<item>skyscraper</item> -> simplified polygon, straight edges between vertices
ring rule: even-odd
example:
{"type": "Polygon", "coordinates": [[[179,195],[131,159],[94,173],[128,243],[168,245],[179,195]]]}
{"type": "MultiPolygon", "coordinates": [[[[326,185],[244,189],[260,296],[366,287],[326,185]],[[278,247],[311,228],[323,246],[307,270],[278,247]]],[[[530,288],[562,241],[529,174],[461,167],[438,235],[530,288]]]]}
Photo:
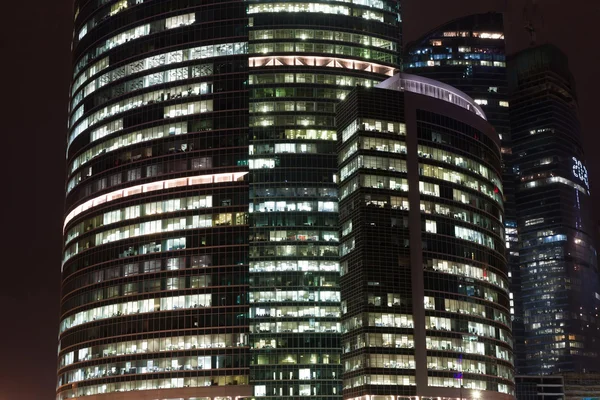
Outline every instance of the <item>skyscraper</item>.
{"type": "Polygon", "coordinates": [[[397,0],[359,0],[335,4],[324,1],[271,2],[238,0],[209,2],[130,0],[75,1],[72,79],[68,133],[66,201],[57,398],[107,398],[140,399],[169,398],[225,400],[249,396],[339,398],[341,394],[339,265],[337,253],[337,202],[334,106],[355,85],[371,86],[392,75],[399,65],[399,8],[397,0]]]}
{"type": "Polygon", "coordinates": [[[336,139],[334,105],[356,85],[371,86],[392,75],[399,64],[399,8],[397,1],[356,0],[337,3],[317,1],[276,2],[248,1],[249,24],[250,156],[250,310],[251,382],[254,386],[254,395],[280,399],[295,396],[313,396],[319,399],[339,398],[341,391],[340,299],[337,220],[336,139]]]}
{"type": "MultiPolygon", "coordinates": [[[[520,284],[519,273],[518,233],[514,192],[516,175],[512,166],[512,149],[509,116],[509,97],[506,64],[503,16],[499,13],[491,13],[469,15],[452,21],[434,29],[412,43],[407,44],[404,71],[438,80],[457,88],[473,98],[482,108],[501,140],[502,158],[502,177],[504,188],[504,197],[506,253],[510,275],[511,292],[517,291],[520,284]]],[[[511,315],[514,340],[515,366],[519,372],[520,363],[524,358],[524,337],[521,300],[513,296],[511,303],[511,315]]]]}
{"type": "Polygon", "coordinates": [[[522,51],[509,59],[510,113],[514,169],[519,178],[515,193],[520,244],[521,293],[514,293],[523,303],[526,349],[526,358],[522,372],[528,374],[551,374],[563,372],[587,372],[598,371],[598,355],[600,343],[600,325],[597,317],[600,298],[596,253],[593,234],[595,227],[590,215],[592,205],[577,112],[576,92],[566,56],[554,46],[546,45],[522,51]]]}
{"type": "Polygon", "coordinates": [[[75,3],[73,62],[67,157],[66,214],[64,224],[64,248],[57,398],[114,398],[116,392],[128,392],[120,398],[228,398],[250,395],[249,376],[248,315],[248,169],[248,117],[246,5],[241,0],[192,5],[188,1],[95,0],[75,3]]]}
{"type": "Polygon", "coordinates": [[[342,321],[344,399],[360,400],[455,398],[513,399],[514,389],[507,272],[504,251],[500,141],[481,109],[472,99],[449,85],[414,75],[398,74],[374,88],[357,88],[338,107],[338,125],[340,198],[342,321]]]}

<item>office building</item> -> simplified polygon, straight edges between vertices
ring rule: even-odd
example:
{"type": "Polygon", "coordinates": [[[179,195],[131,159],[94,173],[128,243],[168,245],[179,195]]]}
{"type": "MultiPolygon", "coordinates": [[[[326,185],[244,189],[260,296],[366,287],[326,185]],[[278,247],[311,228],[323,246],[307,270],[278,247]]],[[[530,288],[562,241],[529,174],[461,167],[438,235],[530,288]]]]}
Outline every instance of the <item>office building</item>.
{"type": "Polygon", "coordinates": [[[249,32],[250,148],[249,166],[250,174],[250,341],[251,353],[250,380],[256,396],[278,399],[312,396],[316,399],[339,399],[341,394],[340,298],[337,219],[336,140],[334,105],[357,85],[372,86],[392,75],[399,65],[399,10],[397,1],[356,0],[342,3],[306,1],[286,2],[248,1],[249,32]]]}
{"type": "Polygon", "coordinates": [[[191,6],[186,1],[102,1],[75,2],[73,64],[67,149],[67,176],[57,398],[116,398],[118,391],[120,398],[231,398],[252,394],[249,384],[248,301],[248,183],[247,154],[248,116],[246,6],[241,0],[191,6]]]}
{"type": "Polygon", "coordinates": [[[592,204],[577,112],[576,92],[566,56],[554,46],[545,45],[525,50],[509,58],[510,114],[514,170],[518,177],[515,194],[520,245],[519,250],[521,289],[515,296],[522,299],[525,332],[526,356],[520,373],[530,375],[548,375],[569,372],[593,372],[599,370],[598,357],[600,342],[600,326],[598,319],[598,309],[600,298],[596,251],[593,244],[595,227],[590,215],[592,204]]]}
{"type": "MultiPolygon", "coordinates": [[[[481,108],[501,139],[502,163],[502,177],[504,188],[504,195],[506,254],[509,270],[509,283],[512,293],[517,292],[520,284],[519,268],[518,237],[514,189],[516,176],[512,167],[512,149],[509,116],[509,98],[506,65],[503,15],[499,13],[491,13],[469,15],[452,21],[434,29],[405,47],[404,71],[437,80],[455,87],[470,96],[481,108]]],[[[512,297],[511,302],[511,317],[514,340],[515,368],[518,374],[520,366],[520,361],[524,359],[524,332],[521,299],[512,297]]]]}
{"type": "Polygon", "coordinates": [[[343,396],[349,400],[428,399],[514,399],[512,336],[510,329],[509,297],[504,238],[500,140],[480,106],[465,94],[450,86],[430,79],[407,74],[398,74],[374,88],[357,87],[337,108],[338,136],[341,290],[342,298],[343,396]]]}
{"type": "Polygon", "coordinates": [[[341,393],[338,235],[334,105],[358,84],[371,87],[393,74],[399,65],[399,8],[397,0],[358,0],[336,4],[323,1],[268,2],[232,0],[208,2],[131,0],[75,1],[72,80],[67,141],[67,169],[57,398],[228,400],[250,396],[280,398],[312,395],[317,399],[340,399],[341,393]]]}

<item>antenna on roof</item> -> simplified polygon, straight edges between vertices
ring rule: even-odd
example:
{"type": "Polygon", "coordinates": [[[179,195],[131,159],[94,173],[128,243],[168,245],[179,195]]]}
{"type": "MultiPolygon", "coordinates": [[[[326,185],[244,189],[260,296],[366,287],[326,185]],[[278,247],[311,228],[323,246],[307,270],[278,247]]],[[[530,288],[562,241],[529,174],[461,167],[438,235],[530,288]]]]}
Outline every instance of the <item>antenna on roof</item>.
{"type": "Polygon", "coordinates": [[[530,37],[530,45],[535,45],[537,40],[535,18],[539,16],[542,26],[543,24],[543,20],[540,13],[538,13],[537,4],[537,0],[531,0],[531,5],[526,4],[523,10],[523,19],[525,20],[525,24],[524,29],[529,33],[530,37]]]}

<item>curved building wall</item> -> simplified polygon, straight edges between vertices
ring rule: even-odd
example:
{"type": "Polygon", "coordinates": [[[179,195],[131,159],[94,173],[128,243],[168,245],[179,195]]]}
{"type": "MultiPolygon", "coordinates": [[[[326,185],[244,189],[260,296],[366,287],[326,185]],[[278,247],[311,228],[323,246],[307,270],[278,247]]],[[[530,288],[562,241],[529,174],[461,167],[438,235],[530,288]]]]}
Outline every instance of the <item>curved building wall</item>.
{"type": "MultiPolygon", "coordinates": [[[[431,78],[453,86],[470,96],[481,108],[501,139],[502,153],[502,177],[504,189],[506,256],[509,265],[511,292],[518,293],[520,285],[519,250],[515,197],[516,175],[512,165],[512,147],[509,117],[509,95],[506,63],[503,15],[499,13],[487,13],[470,15],[451,21],[429,32],[405,47],[404,71],[431,78]]],[[[521,362],[525,359],[524,350],[523,313],[519,295],[512,299],[511,311],[512,325],[515,342],[515,368],[519,371],[521,362]]]]}
{"type": "MultiPolygon", "coordinates": [[[[408,91],[356,88],[338,108],[338,152],[340,195],[340,249],[341,261],[343,394],[346,399],[380,399],[457,398],[512,399],[514,392],[513,357],[507,270],[505,257],[500,149],[499,141],[491,126],[473,110],[469,111],[446,100],[408,91]]],[[[395,87],[385,81],[382,86],[395,87]]]]}
{"type": "Polygon", "coordinates": [[[255,396],[277,399],[311,396],[316,399],[339,399],[342,393],[340,355],[340,302],[337,219],[336,138],[334,106],[356,85],[372,86],[392,75],[399,64],[399,40],[398,1],[376,0],[335,2],[318,0],[303,1],[247,1],[249,24],[250,158],[250,336],[251,356],[250,377],[255,396]]]}
{"type": "Polygon", "coordinates": [[[230,399],[249,395],[248,312],[248,178],[247,155],[248,116],[246,4],[242,1],[193,2],[185,0],[84,0],[75,2],[73,65],[68,137],[66,203],[57,398],[116,399],[230,399]]]}

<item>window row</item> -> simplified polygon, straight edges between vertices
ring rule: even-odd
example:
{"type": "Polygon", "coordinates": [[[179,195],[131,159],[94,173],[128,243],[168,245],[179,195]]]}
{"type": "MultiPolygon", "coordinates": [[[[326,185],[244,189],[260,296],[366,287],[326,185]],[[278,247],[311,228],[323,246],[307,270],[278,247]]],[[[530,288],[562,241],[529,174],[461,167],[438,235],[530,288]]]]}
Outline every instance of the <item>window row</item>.
{"type": "MultiPolygon", "coordinates": [[[[262,4],[251,4],[248,8],[248,14],[266,13],[293,12],[323,13],[328,14],[334,14],[359,17],[365,19],[370,20],[372,19],[380,22],[384,22],[384,14],[380,12],[339,5],[333,5],[321,3],[268,3],[262,4]]],[[[374,4],[380,5],[383,10],[383,1],[377,1],[374,4]]]]}
{"type": "Polygon", "coordinates": [[[340,295],[339,291],[323,290],[314,290],[285,290],[263,291],[254,291],[250,292],[249,301],[251,303],[290,302],[340,302],[340,295]]]}
{"type": "MultiPolygon", "coordinates": [[[[107,118],[120,114],[133,109],[155,103],[159,103],[175,99],[201,95],[202,90],[206,90],[206,83],[196,83],[183,86],[171,87],[130,97],[110,105],[108,105],[77,122],[73,118],[71,126],[73,127],[69,136],[68,146],[70,146],[79,135],[91,126],[96,124],[107,118]]],[[[194,107],[193,111],[198,113],[203,112],[212,111],[213,105],[212,100],[205,100],[200,102],[180,104],[165,107],[164,118],[177,116],[169,110],[189,110],[186,114],[180,112],[179,115],[186,115],[190,113],[189,107],[194,107]]]]}
{"type": "Polygon", "coordinates": [[[295,112],[293,111],[304,112],[334,113],[334,103],[330,101],[328,102],[287,101],[279,101],[275,102],[251,102],[249,105],[249,113],[256,113],[279,112],[295,112]]]}
{"type": "MultiPolygon", "coordinates": [[[[335,322],[321,322],[312,318],[308,320],[302,321],[274,322],[262,322],[250,325],[250,333],[301,333],[340,333],[340,324],[335,322]]],[[[273,348],[274,341],[271,341],[263,347],[254,347],[255,349],[264,348],[273,348]]]]}
{"type": "Polygon", "coordinates": [[[339,307],[314,306],[262,306],[260,307],[254,307],[250,308],[250,318],[293,318],[314,317],[337,318],[340,316],[340,312],[339,307]]]}
{"type": "MultiPolygon", "coordinates": [[[[158,139],[169,136],[182,135],[188,133],[188,122],[181,122],[179,123],[173,123],[166,125],[152,127],[129,133],[110,139],[104,142],[100,143],[85,151],[72,160],[68,168],[68,172],[71,173],[94,158],[119,149],[139,143],[158,139]]],[[[122,129],[122,120],[118,120],[120,128],[114,126],[114,130],[107,127],[101,131],[97,130],[93,131],[90,142],[96,141],[113,132],[122,129]]],[[[133,161],[135,156],[131,156],[133,161]]]]}
{"type": "Polygon", "coordinates": [[[365,78],[352,76],[332,74],[300,73],[271,73],[265,74],[249,75],[249,85],[262,85],[284,83],[294,83],[313,84],[324,85],[347,86],[358,86],[373,87],[379,83],[379,81],[365,78]]]}
{"type": "Polygon", "coordinates": [[[134,262],[110,267],[85,273],[74,279],[63,282],[63,290],[65,294],[78,289],[84,286],[91,285],[124,277],[129,277],[141,274],[155,273],[163,271],[168,271],[179,270],[189,268],[205,268],[213,265],[213,256],[209,254],[189,256],[189,266],[187,262],[187,257],[167,258],[152,259],[140,262],[134,262]]]}
{"type": "MultiPolygon", "coordinates": [[[[341,187],[340,194],[340,201],[362,187],[368,188],[383,189],[407,192],[409,189],[408,180],[404,178],[375,175],[366,175],[362,174],[351,179],[341,187]]],[[[420,182],[423,186],[423,192],[429,193],[431,189],[437,189],[438,197],[439,195],[439,185],[431,184],[420,182]]]]}
{"type": "Polygon", "coordinates": [[[295,211],[304,212],[338,212],[338,203],[331,201],[306,201],[302,202],[280,201],[266,201],[255,204],[250,202],[249,206],[249,213],[258,212],[297,212],[295,211]]]}
{"type": "Polygon", "coordinates": [[[488,343],[481,342],[475,337],[466,336],[462,339],[446,338],[441,337],[427,336],[426,341],[427,350],[456,352],[466,354],[473,354],[494,357],[513,363],[513,356],[511,351],[504,347],[488,343]]]}
{"type": "MultiPolygon", "coordinates": [[[[138,90],[165,83],[213,75],[213,64],[202,64],[172,69],[153,73],[141,76],[116,84],[110,86],[110,90],[105,91],[105,95],[101,96],[102,101],[107,101],[111,98],[119,96],[132,91],[138,90]]],[[[149,68],[145,68],[137,62],[113,70],[103,75],[86,85],[84,89],[78,92],[76,96],[72,99],[71,110],[75,110],[77,106],[80,102],[91,94],[103,87],[113,82],[124,78],[130,75],[139,73],[149,68]]],[[[178,61],[172,61],[173,64],[178,61]]]]}
{"type": "Polygon", "coordinates": [[[274,272],[284,272],[288,271],[295,272],[320,271],[325,272],[339,272],[339,263],[334,261],[299,260],[292,261],[254,261],[250,262],[249,273],[274,272]]]}
{"type": "Polygon", "coordinates": [[[65,217],[64,227],[74,218],[78,215],[95,207],[125,197],[156,191],[180,187],[219,183],[241,181],[247,173],[236,173],[232,174],[228,174],[220,174],[202,175],[186,178],[178,178],[152,182],[140,185],[132,186],[95,197],[76,207],[65,217]]]}
{"type": "Polygon", "coordinates": [[[326,257],[338,257],[338,246],[307,244],[303,245],[289,245],[267,246],[250,245],[250,258],[265,257],[326,257]]]}
{"type": "MultiPolygon", "coordinates": [[[[144,380],[130,380],[119,382],[110,382],[94,385],[79,385],[75,388],[62,391],[58,393],[57,400],[67,400],[76,397],[89,396],[99,394],[145,390],[170,389],[174,388],[195,387],[221,386],[232,385],[248,385],[248,377],[245,375],[227,375],[225,376],[215,376],[197,377],[171,378],[144,380]]],[[[215,399],[226,400],[230,400],[230,397],[215,397],[215,399]]]]}
{"type": "Polygon", "coordinates": [[[412,335],[389,333],[362,333],[358,335],[351,337],[343,341],[343,347],[345,353],[367,347],[380,347],[402,349],[410,349],[414,348],[414,340],[412,335]]]}
{"type": "Polygon", "coordinates": [[[105,378],[113,378],[119,376],[181,371],[193,371],[208,370],[224,368],[242,368],[246,367],[243,356],[238,355],[220,355],[216,356],[201,356],[166,358],[147,359],[117,362],[97,365],[72,370],[59,375],[58,382],[59,386],[81,381],[105,378]]]}
{"type": "Polygon", "coordinates": [[[407,173],[407,165],[405,160],[386,157],[365,156],[361,155],[353,158],[340,170],[340,181],[344,181],[356,171],[361,168],[368,169],[377,169],[396,172],[407,173]]]}
{"type": "Polygon", "coordinates": [[[342,132],[342,144],[348,140],[359,131],[376,132],[389,133],[404,136],[406,135],[406,125],[403,123],[366,118],[358,118],[350,123],[342,132]]]}
{"type": "Polygon", "coordinates": [[[416,386],[416,379],[414,375],[397,375],[393,374],[389,375],[379,374],[371,374],[369,375],[361,375],[348,379],[344,379],[343,384],[343,389],[349,389],[356,388],[367,385],[382,385],[398,387],[399,386],[416,386]]]}
{"type": "Polygon", "coordinates": [[[494,339],[502,341],[512,346],[512,339],[508,331],[494,326],[468,320],[464,318],[460,319],[432,316],[425,316],[426,329],[436,331],[457,332],[461,332],[494,339]]]}
{"type": "Polygon", "coordinates": [[[60,368],[70,365],[76,362],[88,361],[100,358],[139,354],[201,349],[224,348],[245,346],[247,343],[247,335],[243,333],[238,334],[223,334],[193,335],[153,338],[102,344],[82,348],[66,353],[60,358],[59,365],[60,368]]]}
{"type": "Polygon", "coordinates": [[[504,237],[504,231],[503,226],[499,222],[484,215],[451,205],[448,205],[435,202],[425,201],[420,201],[420,211],[426,214],[436,215],[450,217],[462,221],[467,222],[492,231],[499,236],[504,237]]]}
{"type": "Polygon", "coordinates": [[[498,203],[498,204],[502,205],[502,194],[497,186],[495,186],[485,181],[480,180],[459,172],[441,167],[425,164],[419,164],[419,175],[422,176],[435,178],[465,186],[471,189],[484,194],[498,203]]]}
{"type": "Polygon", "coordinates": [[[416,369],[414,355],[398,354],[375,354],[371,352],[367,355],[360,355],[349,358],[344,361],[344,371],[348,372],[364,368],[384,368],[407,369],[416,369]]]}
{"type": "Polygon", "coordinates": [[[100,302],[102,300],[125,296],[140,295],[150,293],[190,289],[208,288],[213,286],[213,293],[223,289],[214,288],[220,286],[242,285],[246,283],[238,280],[238,275],[234,276],[224,274],[220,275],[205,274],[186,277],[170,277],[166,278],[150,279],[117,285],[105,287],[99,289],[89,290],[82,294],[76,296],[72,296],[62,302],[62,310],[70,310],[88,304],[100,302]]]}
{"type": "Polygon", "coordinates": [[[398,57],[392,53],[377,50],[366,47],[360,47],[341,45],[337,45],[325,43],[312,43],[304,42],[265,42],[254,44],[249,44],[248,49],[249,54],[289,53],[301,53],[305,52],[312,53],[358,57],[393,64],[398,64],[398,57]]]}
{"type": "Polygon", "coordinates": [[[328,126],[330,127],[335,125],[335,121],[333,116],[304,114],[306,115],[270,115],[250,116],[249,121],[249,127],[283,126],[297,125],[300,126],[328,126]]]}
{"type": "Polygon", "coordinates": [[[490,363],[482,361],[477,361],[466,358],[464,359],[428,356],[427,359],[427,368],[430,370],[441,370],[457,372],[464,372],[474,374],[491,375],[498,376],[505,379],[513,380],[513,371],[510,367],[495,363],[490,363]]]}
{"type": "Polygon", "coordinates": [[[79,325],[98,320],[142,313],[181,309],[191,309],[201,307],[211,307],[213,294],[196,294],[192,295],[156,298],[132,301],[98,307],[76,313],[63,319],[60,324],[60,333],[79,325]]]}
{"type": "Polygon", "coordinates": [[[503,193],[502,181],[496,172],[482,164],[471,159],[455,153],[440,149],[428,146],[418,145],[418,153],[419,157],[433,159],[433,160],[445,162],[470,171],[484,177],[489,180],[503,193]]]}
{"type": "Polygon", "coordinates": [[[181,230],[187,230],[236,225],[247,225],[247,213],[222,213],[220,214],[198,215],[160,220],[150,221],[112,229],[98,233],[94,236],[89,237],[71,245],[64,252],[64,262],[78,253],[93,247],[131,238],[159,233],[181,230]]]}
{"type": "Polygon", "coordinates": [[[250,89],[250,98],[255,100],[269,98],[286,98],[286,97],[326,99],[339,100],[343,100],[351,90],[347,89],[327,88],[316,88],[308,85],[305,87],[300,87],[256,88],[250,89]]]}
{"type": "Polygon", "coordinates": [[[280,39],[299,39],[304,40],[308,39],[325,40],[339,41],[359,44],[363,46],[370,46],[395,51],[397,50],[397,43],[392,41],[372,36],[360,34],[338,31],[319,30],[307,29],[270,29],[268,30],[254,30],[249,32],[249,40],[254,41],[280,39]]]}
{"type": "MultiPolygon", "coordinates": [[[[97,89],[113,81],[157,67],[189,61],[230,55],[247,54],[247,43],[242,42],[202,46],[163,53],[144,58],[117,68],[99,77],[95,80],[87,85],[85,91],[85,96],[97,89]]],[[[108,56],[85,71],[73,84],[71,91],[73,97],[83,83],[96,74],[109,66],[108,56]]],[[[205,76],[213,74],[213,68],[212,64],[201,64],[192,66],[192,76],[205,76]]]]}
{"type": "Polygon", "coordinates": [[[282,187],[273,184],[260,186],[257,184],[253,185],[254,194],[253,199],[258,199],[266,197],[280,197],[284,198],[297,197],[315,197],[336,198],[337,201],[337,188],[331,187],[323,187],[319,188],[311,187],[292,187],[288,186],[282,187]]]}
{"type": "Polygon", "coordinates": [[[251,365],[299,365],[331,364],[335,365],[340,363],[340,354],[318,353],[300,353],[278,354],[271,353],[269,354],[261,354],[259,353],[252,357],[251,365]]]}
{"type": "Polygon", "coordinates": [[[209,195],[203,196],[194,196],[158,201],[135,205],[120,209],[110,211],[83,221],[72,228],[67,232],[65,242],[67,243],[76,237],[92,229],[93,229],[131,219],[135,219],[152,215],[187,210],[193,210],[203,208],[213,208],[213,196],[209,195]]]}
{"type": "Polygon", "coordinates": [[[150,24],[140,25],[120,33],[107,39],[101,44],[90,51],[83,55],[79,62],[75,65],[74,72],[74,78],[85,65],[92,60],[108,51],[121,45],[144,36],[164,30],[177,28],[183,25],[189,25],[195,22],[195,13],[189,13],[163,19],[165,20],[154,21],[150,24]]]}

